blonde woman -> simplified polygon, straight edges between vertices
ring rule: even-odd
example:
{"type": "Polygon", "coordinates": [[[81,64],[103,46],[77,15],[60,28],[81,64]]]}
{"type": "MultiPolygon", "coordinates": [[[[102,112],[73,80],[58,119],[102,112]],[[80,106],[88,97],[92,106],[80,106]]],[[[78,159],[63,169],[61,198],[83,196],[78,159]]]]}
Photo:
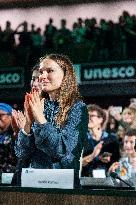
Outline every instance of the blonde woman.
{"type": "Polygon", "coordinates": [[[132,107],[128,107],[124,108],[123,112],[122,113],[122,114],[116,111],[117,112],[113,112],[112,111],[112,110],[114,111],[114,107],[112,108],[110,108],[110,114],[112,113],[112,116],[116,119],[114,120],[117,120],[119,124],[120,125],[126,130],[130,128],[134,128],[135,130],[136,126],[136,108],[132,107]]]}

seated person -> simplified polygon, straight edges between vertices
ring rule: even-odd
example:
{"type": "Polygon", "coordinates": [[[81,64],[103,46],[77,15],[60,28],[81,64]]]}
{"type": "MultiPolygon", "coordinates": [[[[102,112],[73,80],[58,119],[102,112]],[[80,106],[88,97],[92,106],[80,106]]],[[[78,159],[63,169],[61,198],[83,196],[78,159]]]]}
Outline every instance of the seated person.
{"type": "MultiPolygon", "coordinates": [[[[15,150],[16,156],[20,159],[24,161],[29,158],[29,166],[36,169],[75,169],[75,183],[79,184],[78,183],[78,175],[80,166],[79,159],[86,140],[86,136],[88,119],[87,110],[86,106],[81,99],[77,84],[75,75],[71,61],[66,57],[62,55],[56,54],[51,54],[44,57],[40,60],[40,66],[39,70],[40,74],[39,79],[42,90],[46,97],[41,99],[40,93],[36,91],[31,92],[30,94],[26,94],[25,99],[24,105],[25,117],[25,124],[23,129],[21,129],[16,140],[15,146],[15,150]]],[[[21,120],[19,112],[19,116],[17,116],[15,120],[18,122],[21,120]]]]}
{"type": "Polygon", "coordinates": [[[14,147],[13,131],[11,127],[11,123],[12,115],[11,117],[12,108],[11,106],[5,103],[0,103],[0,172],[14,172],[16,163],[16,159],[15,157],[14,150],[13,145],[14,147]]]}
{"type": "Polygon", "coordinates": [[[124,138],[123,144],[123,148],[122,155],[119,161],[112,164],[110,168],[109,169],[109,173],[113,172],[117,172],[117,174],[121,177],[125,179],[130,178],[132,173],[134,174],[134,171],[136,175],[136,159],[135,161],[136,154],[135,147],[136,133],[136,129],[130,129],[126,131],[124,138]]]}
{"type": "Polygon", "coordinates": [[[88,135],[89,146],[84,148],[83,158],[82,163],[83,168],[82,171],[82,176],[92,176],[92,173],[93,169],[104,169],[106,172],[111,165],[111,164],[119,159],[119,144],[115,135],[109,134],[103,128],[106,121],[106,114],[104,110],[100,107],[96,105],[89,105],[88,108],[89,119],[88,130],[87,137],[88,135]]]}

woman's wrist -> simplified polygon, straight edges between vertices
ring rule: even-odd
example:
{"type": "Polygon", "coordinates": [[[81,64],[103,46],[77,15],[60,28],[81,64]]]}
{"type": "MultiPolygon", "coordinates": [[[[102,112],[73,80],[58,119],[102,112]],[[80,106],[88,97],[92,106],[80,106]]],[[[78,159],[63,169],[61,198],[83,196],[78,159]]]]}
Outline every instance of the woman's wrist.
{"type": "Polygon", "coordinates": [[[95,156],[95,154],[93,152],[90,156],[90,162],[94,160],[95,156]]]}
{"type": "Polygon", "coordinates": [[[47,121],[44,116],[40,118],[40,119],[36,122],[40,124],[45,124],[47,121]]]}
{"type": "Polygon", "coordinates": [[[93,158],[91,153],[90,155],[83,157],[82,162],[82,166],[86,166],[87,165],[92,161],[93,161],[93,158]]]}
{"type": "Polygon", "coordinates": [[[24,127],[24,131],[28,134],[30,134],[31,129],[31,125],[30,124],[26,124],[24,127]]]}

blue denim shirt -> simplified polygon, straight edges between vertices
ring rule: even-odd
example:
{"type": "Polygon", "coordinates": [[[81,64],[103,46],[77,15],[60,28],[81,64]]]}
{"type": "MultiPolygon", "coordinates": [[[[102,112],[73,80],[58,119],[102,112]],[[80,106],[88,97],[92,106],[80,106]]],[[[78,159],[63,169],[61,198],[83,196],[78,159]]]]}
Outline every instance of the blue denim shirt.
{"type": "Polygon", "coordinates": [[[31,167],[36,168],[66,168],[79,169],[79,161],[82,150],[87,137],[86,137],[88,122],[88,117],[86,105],[82,101],[78,101],[73,105],[69,111],[67,120],[64,126],[61,128],[58,127],[55,122],[55,117],[59,110],[59,104],[55,101],[46,100],[45,103],[44,115],[48,122],[44,124],[39,124],[35,122],[32,127],[32,136],[27,136],[21,131],[20,131],[16,140],[15,146],[15,150],[16,156],[22,159],[22,160],[30,158],[31,167]]]}

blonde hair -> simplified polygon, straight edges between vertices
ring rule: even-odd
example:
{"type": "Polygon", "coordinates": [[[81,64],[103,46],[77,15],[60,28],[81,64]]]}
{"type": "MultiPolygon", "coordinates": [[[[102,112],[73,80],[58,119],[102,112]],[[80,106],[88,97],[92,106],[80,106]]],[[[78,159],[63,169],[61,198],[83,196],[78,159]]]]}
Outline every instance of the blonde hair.
{"type": "Polygon", "coordinates": [[[73,68],[73,64],[71,62],[69,58],[63,55],[57,54],[50,54],[40,59],[40,63],[44,61],[45,59],[49,59],[53,60],[61,67],[64,72],[64,77],[62,81],[62,83],[57,93],[56,100],[58,101],[60,109],[57,115],[55,120],[56,120],[57,125],[62,126],[65,122],[67,118],[68,114],[68,112],[73,104],[79,99],[81,99],[81,98],[76,80],[76,76],[73,68]]]}
{"type": "Polygon", "coordinates": [[[132,107],[126,107],[123,111],[122,116],[123,118],[123,115],[126,111],[132,113],[134,115],[134,119],[130,125],[130,128],[136,129],[136,108],[132,107]]]}

